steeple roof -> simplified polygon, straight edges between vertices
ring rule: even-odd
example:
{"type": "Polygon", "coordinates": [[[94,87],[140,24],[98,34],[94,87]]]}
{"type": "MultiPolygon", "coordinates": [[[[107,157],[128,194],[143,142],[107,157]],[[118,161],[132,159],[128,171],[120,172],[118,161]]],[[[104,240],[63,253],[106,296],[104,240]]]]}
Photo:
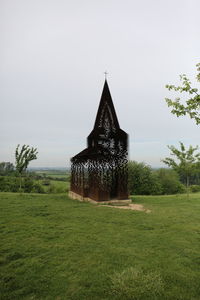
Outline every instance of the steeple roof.
{"type": "Polygon", "coordinates": [[[89,160],[97,160],[95,159],[104,160],[109,160],[117,151],[119,160],[119,154],[124,155],[124,151],[127,152],[127,147],[128,137],[127,133],[120,128],[116,113],[111,96],[108,85],[107,80],[105,81],[99,105],[93,130],[90,133],[87,138],[87,148],[82,151],[76,155],[70,160],[73,162],[85,162],[89,160]]]}
{"type": "Polygon", "coordinates": [[[94,128],[95,129],[102,127],[106,121],[106,119],[109,119],[110,125],[114,128],[118,129],[120,128],[116,113],[113,103],[109,88],[106,78],[105,81],[101,97],[100,102],[95,121],[94,128]]]}

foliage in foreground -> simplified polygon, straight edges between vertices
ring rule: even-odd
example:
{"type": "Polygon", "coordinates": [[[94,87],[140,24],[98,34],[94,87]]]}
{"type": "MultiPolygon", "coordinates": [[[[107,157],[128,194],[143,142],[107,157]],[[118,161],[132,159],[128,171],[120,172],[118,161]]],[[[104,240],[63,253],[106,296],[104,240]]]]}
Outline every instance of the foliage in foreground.
{"type": "MultiPolygon", "coordinates": [[[[181,75],[180,76],[181,86],[170,85],[166,85],[166,87],[169,91],[172,90],[176,92],[185,93],[189,97],[184,104],[178,96],[175,100],[171,100],[169,97],[165,99],[169,107],[173,108],[172,109],[171,113],[175,114],[177,117],[187,115],[189,115],[190,118],[195,120],[197,125],[200,124],[200,94],[197,88],[193,88],[190,81],[185,74],[181,75]]],[[[196,64],[197,70],[197,76],[196,78],[199,83],[200,81],[200,63],[196,64]]]]}
{"type": "Polygon", "coordinates": [[[172,167],[179,175],[185,183],[188,189],[190,182],[190,178],[195,175],[195,174],[200,173],[200,153],[195,153],[196,150],[198,150],[198,146],[195,147],[189,146],[188,151],[182,142],[179,142],[180,146],[180,150],[174,147],[173,145],[168,147],[171,151],[170,155],[175,157],[175,160],[171,157],[167,157],[163,160],[162,161],[170,167],[172,167]]]}

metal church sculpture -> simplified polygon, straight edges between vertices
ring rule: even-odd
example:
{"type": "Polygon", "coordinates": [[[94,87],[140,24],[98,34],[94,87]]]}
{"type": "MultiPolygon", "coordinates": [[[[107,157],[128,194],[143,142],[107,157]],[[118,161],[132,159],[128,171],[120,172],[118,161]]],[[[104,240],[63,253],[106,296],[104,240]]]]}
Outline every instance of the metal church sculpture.
{"type": "Polygon", "coordinates": [[[108,201],[114,199],[128,199],[128,191],[127,187],[128,177],[127,163],[128,149],[128,134],[120,128],[108,85],[107,80],[105,80],[100,102],[93,130],[91,132],[87,138],[87,148],[76,155],[71,159],[71,187],[70,193],[73,194],[73,198],[88,198],[97,201],[108,201]]]}

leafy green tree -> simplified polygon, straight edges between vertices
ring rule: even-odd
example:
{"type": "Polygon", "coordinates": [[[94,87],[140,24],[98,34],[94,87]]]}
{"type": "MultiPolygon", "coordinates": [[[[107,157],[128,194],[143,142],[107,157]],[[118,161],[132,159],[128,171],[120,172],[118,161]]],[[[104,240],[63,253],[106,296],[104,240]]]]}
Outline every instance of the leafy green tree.
{"type": "Polygon", "coordinates": [[[19,149],[20,145],[18,145],[15,152],[15,157],[16,163],[15,161],[16,171],[18,172],[20,179],[20,189],[21,191],[22,181],[22,177],[23,173],[25,173],[27,168],[30,161],[37,159],[37,153],[38,155],[37,148],[30,147],[29,145],[23,145],[21,148],[21,150],[19,149]]]}
{"type": "MultiPolygon", "coordinates": [[[[168,106],[172,108],[171,112],[177,116],[177,117],[187,115],[191,116],[190,117],[190,118],[195,120],[197,125],[200,124],[200,93],[197,88],[193,88],[190,81],[185,74],[181,75],[180,76],[181,86],[170,85],[166,85],[166,87],[169,91],[171,90],[182,93],[185,92],[189,97],[185,102],[181,101],[180,97],[177,97],[174,101],[169,98],[165,98],[166,102],[167,102],[168,106]]],[[[199,83],[200,81],[200,63],[199,63],[195,66],[197,66],[197,73],[198,71],[196,78],[199,83]]]]}
{"type": "Polygon", "coordinates": [[[167,195],[172,194],[182,193],[185,191],[185,187],[180,181],[179,176],[177,172],[171,169],[168,169],[163,168],[159,169],[154,171],[154,172],[157,176],[158,180],[159,180],[162,187],[162,193],[167,195]]]}
{"type": "Polygon", "coordinates": [[[176,171],[183,178],[185,178],[187,188],[189,187],[190,181],[190,177],[198,171],[200,159],[200,153],[194,154],[194,153],[198,148],[198,146],[195,147],[189,146],[189,149],[187,150],[182,142],[178,142],[180,143],[180,150],[179,150],[172,145],[167,147],[171,150],[170,156],[175,156],[176,160],[170,157],[166,157],[165,159],[161,160],[167,165],[176,171]]]}
{"type": "Polygon", "coordinates": [[[129,190],[131,194],[145,195],[156,194],[162,194],[162,188],[160,183],[156,175],[152,173],[152,171],[151,167],[142,162],[140,163],[139,163],[135,161],[129,161],[128,166],[128,173],[129,171],[128,182],[129,190]]]}

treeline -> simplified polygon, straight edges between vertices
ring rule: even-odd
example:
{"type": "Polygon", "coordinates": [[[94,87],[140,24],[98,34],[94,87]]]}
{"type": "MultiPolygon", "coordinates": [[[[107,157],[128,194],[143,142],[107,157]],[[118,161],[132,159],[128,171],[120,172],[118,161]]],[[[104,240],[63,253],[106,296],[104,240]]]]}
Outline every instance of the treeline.
{"type": "Polygon", "coordinates": [[[36,193],[63,193],[67,192],[68,188],[67,187],[67,180],[66,182],[65,180],[66,184],[64,182],[63,185],[59,185],[54,182],[62,181],[64,180],[54,180],[54,178],[51,178],[51,180],[49,180],[45,178],[38,180],[32,176],[29,176],[29,174],[28,174],[20,179],[19,177],[15,176],[0,176],[0,192],[15,192],[36,193]]]}
{"type": "MultiPolygon", "coordinates": [[[[144,163],[139,163],[135,161],[130,161],[128,165],[128,171],[129,175],[128,179],[129,193],[135,195],[162,195],[182,193],[186,192],[185,180],[185,176],[180,176],[177,172],[171,169],[165,169],[163,168],[155,170],[148,165],[144,163]]],[[[196,192],[200,191],[200,169],[198,173],[191,175],[190,181],[189,192],[196,192]]]]}
{"type": "MultiPolygon", "coordinates": [[[[175,170],[162,168],[154,170],[148,164],[131,161],[128,164],[128,174],[129,172],[128,180],[129,192],[133,195],[162,195],[182,193],[186,193],[186,186],[185,177],[180,175],[175,170]]],[[[46,174],[39,174],[32,172],[27,172],[21,179],[21,191],[28,193],[62,193],[67,191],[67,187],[62,187],[56,184],[52,184],[51,180],[62,181],[69,181],[69,174],[66,173],[67,179],[59,178],[55,179],[50,176],[46,176],[46,174]]],[[[20,192],[20,179],[15,170],[14,166],[10,163],[4,163],[0,163],[0,192],[20,192]]],[[[191,175],[190,180],[189,192],[200,192],[200,169],[199,172],[191,175]]]]}
{"type": "Polygon", "coordinates": [[[18,192],[22,191],[28,193],[45,193],[45,190],[42,184],[39,182],[30,177],[23,177],[21,180],[19,177],[13,176],[8,175],[10,176],[3,175],[5,176],[0,176],[0,192],[18,192]],[[20,180],[21,182],[21,187],[20,184],[20,180]]]}
{"type": "Polygon", "coordinates": [[[5,176],[5,175],[8,176],[14,175],[16,172],[15,168],[13,164],[9,162],[0,162],[0,175],[5,176]]]}
{"type": "Polygon", "coordinates": [[[45,174],[37,174],[36,172],[30,171],[23,172],[21,178],[15,167],[12,163],[8,162],[0,162],[0,192],[14,192],[37,193],[63,193],[67,191],[67,184],[65,187],[64,183],[62,186],[55,183],[60,181],[65,182],[69,181],[69,174],[66,174],[66,178],[60,178],[49,176],[45,174]],[[54,182],[53,184],[52,179],[54,182]]]}

